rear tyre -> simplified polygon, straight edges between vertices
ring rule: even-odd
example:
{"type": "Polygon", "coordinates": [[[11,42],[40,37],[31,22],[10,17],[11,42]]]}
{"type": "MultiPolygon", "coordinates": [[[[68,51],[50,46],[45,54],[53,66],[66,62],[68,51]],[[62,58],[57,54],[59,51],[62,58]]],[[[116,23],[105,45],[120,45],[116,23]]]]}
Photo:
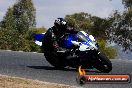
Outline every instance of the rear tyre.
{"type": "Polygon", "coordinates": [[[52,52],[52,53],[49,54],[51,55],[44,54],[44,55],[46,59],[50,64],[56,68],[61,69],[63,69],[66,65],[64,61],[64,58],[59,57],[55,54],[57,53],[52,52]]]}
{"type": "Polygon", "coordinates": [[[98,55],[95,61],[94,67],[98,70],[105,73],[109,73],[112,69],[112,64],[110,60],[106,57],[107,56],[101,53],[99,54],[98,55]]]}

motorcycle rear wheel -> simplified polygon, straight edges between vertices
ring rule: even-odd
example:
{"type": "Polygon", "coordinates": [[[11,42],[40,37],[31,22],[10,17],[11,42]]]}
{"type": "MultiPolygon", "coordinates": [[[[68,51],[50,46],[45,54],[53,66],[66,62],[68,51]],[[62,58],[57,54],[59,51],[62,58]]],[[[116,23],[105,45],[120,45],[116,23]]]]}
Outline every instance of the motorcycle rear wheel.
{"type": "Polygon", "coordinates": [[[61,58],[57,56],[53,51],[52,54],[49,55],[45,54],[44,55],[46,59],[50,64],[56,68],[61,69],[63,69],[66,65],[64,61],[64,58],[61,58]]]}

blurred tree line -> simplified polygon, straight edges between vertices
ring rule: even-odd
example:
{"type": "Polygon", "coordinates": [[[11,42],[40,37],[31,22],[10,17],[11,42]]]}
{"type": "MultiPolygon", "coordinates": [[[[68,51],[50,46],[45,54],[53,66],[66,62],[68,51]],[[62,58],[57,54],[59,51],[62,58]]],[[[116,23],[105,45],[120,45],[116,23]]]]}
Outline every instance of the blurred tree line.
{"type": "MultiPolygon", "coordinates": [[[[73,28],[75,28],[79,30],[83,30],[87,32],[89,34],[91,34],[96,38],[100,45],[100,50],[106,54],[109,58],[114,58],[116,55],[116,50],[108,45],[108,42],[113,42],[120,45],[125,49],[123,50],[132,50],[131,46],[132,42],[132,1],[130,0],[122,0],[123,6],[124,4],[125,9],[123,13],[116,11],[109,17],[104,19],[96,16],[93,16],[90,14],[82,12],[73,14],[71,15],[66,15],[65,18],[69,23],[69,26],[73,28]]],[[[17,2],[11,7],[9,7],[3,19],[0,23],[0,49],[20,50],[29,52],[34,51],[41,52],[40,49],[40,47],[35,44],[32,37],[36,33],[42,33],[46,31],[46,30],[44,27],[40,28],[36,28],[36,10],[32,1],[33,0],[17,0],[17,2]]]]}
{"type": "Polygon", "coordinates": [[[41,33],[47,30],[44,27],[40,28],[36,28],[36,11],[33,4],[32,0],[19,0],[11,7],[9,7],[4,17],[3,16],[3,20],[0,23],[0,49],[8,49],[18,51],[18,50],[27,51],[38,51],[39,53],[40,49],[39,46],[37,46],[34,42],[32,38],[34,33],[41,33]]]}
{"type": "Polygon", "coordinates": [[[122,46],[122,47],[124,51],[128,51],[132,52],[132,0],[122,0],[122,4],[124,5],[124,12],[122,13],[116,10],[116,12],[115,10],[111,17],[107,18],[112,22],[112,24],[109,29],[108,31],[109,35],[108,38],[109,36],[109,41],[113,41],[117,44],[121,46],[122,46]]]}

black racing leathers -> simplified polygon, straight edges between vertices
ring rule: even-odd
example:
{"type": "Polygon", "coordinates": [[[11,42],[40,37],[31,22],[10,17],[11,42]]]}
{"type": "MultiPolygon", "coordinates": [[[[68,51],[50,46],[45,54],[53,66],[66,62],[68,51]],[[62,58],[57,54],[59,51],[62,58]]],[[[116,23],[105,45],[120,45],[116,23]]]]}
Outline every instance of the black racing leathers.
{"type": "Polygon", "coordinates": [[[62,48],[61,44],[61,40],[62,36],[66,34],[66,33],[75,34],[78,32],[79,31],[77,31],[73,29],[69,29],[62,31],[55,31],[57,30],[56,27],[52,26],[54,27],[49,28],[47,32],[45,34],[43,40],[43,44],[42,45],[44,46],[42,46],[44,50],[44,54],[47,56],[48,55],[49,56],[53,55],[50,53],[54,53],[58,56],[59,55],[58,51],[63,51],[63,53],[66,53],[70,50],[63,48],[62,48]]]}

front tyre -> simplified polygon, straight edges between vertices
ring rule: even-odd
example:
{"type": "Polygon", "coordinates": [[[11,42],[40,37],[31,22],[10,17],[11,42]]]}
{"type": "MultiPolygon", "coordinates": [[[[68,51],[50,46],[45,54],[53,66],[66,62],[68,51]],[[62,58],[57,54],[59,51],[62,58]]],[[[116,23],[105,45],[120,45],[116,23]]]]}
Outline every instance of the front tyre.
{"type": "Polygon", "coordinates": [[[112,64],[110,60],[106,57],[107,56],[101,53],[99,53],[95,61],[95,63],[94,67],[98,70],[105,73],[109,73],[112,69],[112,64]]]}

